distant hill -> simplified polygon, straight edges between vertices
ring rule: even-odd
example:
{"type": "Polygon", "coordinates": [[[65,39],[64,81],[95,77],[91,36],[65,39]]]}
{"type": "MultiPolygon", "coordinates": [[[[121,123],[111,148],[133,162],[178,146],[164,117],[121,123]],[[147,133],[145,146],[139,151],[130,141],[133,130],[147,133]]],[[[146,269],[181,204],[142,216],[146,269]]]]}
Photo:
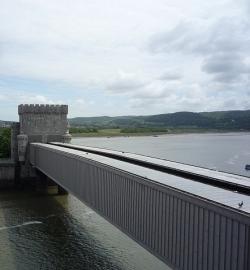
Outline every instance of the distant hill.
{"type": "Polygon", "coordinates": [[[107,116],[95,117],[79,117],[68,119],[72,127],[99,128],[136,128],[155,127],[178,128],[216,129],[227,130],[250,130],[250,110],[246,110],[242,111],[226,111],[204,112],[197,113],[189,112],[182,112],[145,116],[125,116],[111,117],[107,116]]]}

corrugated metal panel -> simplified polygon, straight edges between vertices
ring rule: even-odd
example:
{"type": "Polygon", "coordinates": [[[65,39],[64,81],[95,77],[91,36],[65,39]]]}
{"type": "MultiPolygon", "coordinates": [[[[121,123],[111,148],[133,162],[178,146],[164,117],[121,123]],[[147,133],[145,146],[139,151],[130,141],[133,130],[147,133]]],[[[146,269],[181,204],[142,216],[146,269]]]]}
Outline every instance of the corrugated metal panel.
{"type": "Polygon", "coordinates": [[[149,250],[154,254],[162,259],[175,269],[200,270],[216,270],[249,270],[250,224],[249,215],[219,205],[170,188],[161,184],[153,183],[147,179],[110,167],[86,158],[62,151],[54,150],[45,146],[31,145],[31,161],[35,166],[76,196],[149,250]]]}
{"type": "MultiPolygon", "coordinates": [[[[226,207],[233,208],[237,211],[239,211],[238,203],[242,201],[244,202],[244,206],[239,210],[250,215],[250,196],[239,192],[235,192],[203,183],[199,182],[180,176],[174,175],[156,170],[147,168],[133,164],[111,158],[109,158],[90,153],[84,152],[78,150],[62,148],[63,147],[52,145],[46,145],[46,148],[57,150],[68,154],[80,156],[99,163],[122,170],[128,174],[133,174],[145,178],[163,185],[168,186],[183,192],[191,194],[196,197],[197,196],[223,205],[226,207]]],[[[35,144],[37,145],[44,146],[44,144],[35,144]]]]}

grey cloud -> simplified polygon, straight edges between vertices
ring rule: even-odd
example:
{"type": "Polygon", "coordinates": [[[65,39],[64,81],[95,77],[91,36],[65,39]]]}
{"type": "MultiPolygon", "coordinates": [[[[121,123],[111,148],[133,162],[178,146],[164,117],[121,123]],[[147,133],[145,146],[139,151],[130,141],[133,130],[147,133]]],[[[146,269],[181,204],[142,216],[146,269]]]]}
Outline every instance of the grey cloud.
{"type": "Polygon", "coordinates": [[[133,97],[138,99],[145,100],[156,100],[164,98],[168,95],[169,95],[169,89],[165,88],[161,88],[163,89],[155,89],[157,90],[151,89],[143,89],[140,91],[135,92],[133,95],[133,97]]]}
{"type": "Polygon", "coordinates": [[[207,43],[201,36],[202,30],[206,31],[206,27],[189,21],[182,21],[172,29],[166,32],[158,33],[152,36],[149,42],[149,50],[153,53],[169,53],[173,52],[186,53],[194,53],[205,49],[207,43]]]}
{"type": "Polygon", "coordinates": [[[223,107],[228,110],[232,109],[241,109],[245,110],[249,109],[250,103],[249,99],[246,99],[246,96],[242,97],[243,98],[238,98],[234,96],[234,97],[230,98],[232,97],[225,98],[223,102],[222,103],[222,107],[223,107]]]}
{"type": "MultiPolygon", "coordinates": [[[[166,112],[166,111],[170,112],[181,111],[179,110],[197,111],[204,110],[204,100],[198,98],[194,98],[182,97],[173,93],[163,98],[155,99],[151,99],[131,98],[130,100],[130,104],[132,107],[141,108],[145,107],[145,106],[150,109],[154,107],[156,107],[159,111],[166,112]]],[[[206,99],[205,102],[207,101],[206,99]]]]}
{"type": "Polygon", "coordinates": [[[237,54],[230,54],[232,55],[224,54],[220,55],[216,54],[213,55],[208,57],[205,61],[203,68],[206,72],[211,73],[216,73],[231,72],[238,71],[242,73],[247,72],[247,67],[240,56],[237,54]]]}
{"type": "Polygon", "coordinates": [[[144,100],[148,100],[152,102],[152,103],[156,103],[161,102],[167,99],[170,103],[172,99],[172,101],[175,104],[181,99],[197,101],[197,97],[199,99],[203,99],[204,97],[204,93],[200,90],[198,86],[194,85],[190,85],[186,84],[184,87],[182,84],[174,83],[171,82],[166,84],[165,82],[160,81],[156,82],[154,82],[150,85],[138,91],[134,92],[131,96],[131,98],[142,101],[144,100]]]}
{"type": "Polygon", "coordinates": [[[235,107],[237,104],[236,100],[231,98],[227,99],[229,100],[225,100],[223,105],[225,106],[223,107],[231,108],[235,107]]]}
{"type": "Polygon", "coordinates": [[[144,84],[140,82],[131,80],[125,80],[121,81],[118,81],[113,83],[109,85],[108,85],[107,89],[111,90],[112,91],[117,91],[119,92],[128,91],[140,88],[144,86],[144,84]]]}
{"type": "MultiPolygon", "coordinates": [[[[184,95],[188,92],[187,90],[185,94],[184,88],[180,82],[175,80],[155,80],[138,90],[133,92],[130,96],[137,99],[146,100],[146,99],[150,100],[154,100],[154,101],[163,99],[170,96],[174,94],[180,96],[184,95]]],[[[194,89],[190,87],[190,92],[194,89]]],[[[185,88],[188,89],[187,85],[185,88]]]]}
{"type": "Polygon", "coordinates": [[[214,76],[214,80],[224,82],[230,82],[232,81],[241,79],[242,75],[247,74],[250,70],[249,66],[244,62],[243,56],[237,53],[231,53],[233,54],[226,53],[222,53],[224,54],[212,54],[203,60],[202,71],[203,71],[214,76]]]}
{"type": "Polygon", "coordinates": [[[224,17],[219,19],[212,23],[207,21],[181,22],[176,27],[169,31],[153,36],[150,42],[150,50],[154,53],[181,53],[185,55],[199,56],[202,60],[201,70],[211,76],[213,80],[220,82],[226,82],[230,83],[235,80],[242,79],[242,75],[249,73],[250,69],[245,62],[250,52],[250,18],[242,16],[244,17],[232,17],[234,18],[224,17]]]}
{"type": "Polygon", "coordinates": [[[207,41],[209,42],[208,47],[209,48],[207,52],[208,53],[229,52],[227,53],[236,52],[244,52],[249,51],[250,40],[249,37],[250,32],[249,25],[249,19],[244,17],[240,18],[235,18],[225,17],[216,21],[210,28],[210,32],[207,41]]]}
{"type": "Polygon", "coordinates": [[[245,2],[247,15],[250,15],[250,4],[249,0],[244,0],[245,2]]]}
{"type": "Polygon", "coordinates": [[[228,84],[234,82],[239,79],[240,79],[241,76],[242,75],[236,72],[223,72],[221,73],[213,74],[213,80],[221,83],[225,83],[228,84]]]}
{"type": "Polygon", "coordinates": [[[179,80],[183,77],[182,76],[180,73],[172,71],[169,71],[164,73],[157,79],[161,80],[166,81],[164,80],[169,81],[179,80]]]}
{"type": "Polygon", "coordinates": [[[220,94],[201,96],[195,96],[191,97],[185,96],[179,96],[174,93],[164,98],[155,99],[151,99],[131,98],[129,102],[131,107],[142,108],[147,107],[150,111],[153,108],[157,108],[158,112],[160,111],[165,112],[172,112],[184,110],[191,111],[203,111],[230,110],[249,109],[250,103],[249,99],[247,94],[241,94],[240,96],[236,93],[232,93],[232,95],[226,95],[223,92],[220,94]]]}
{"type": "Polygon", "coordinates": [[[176,52],[205,55],[221,51],[228,52],[249,50],[250,41],[249,36],[250,32],[249,25],[249,18],[233,18],[223,17],[214,22],[210,22],[205,20],[187,21],[182,21],[175,27],[172,30],[156,34],[152,36],[149,42],[149,50],[154,53],[163,53],[176,52]]]}
{"type": "Polygon", "coordinates": [[[143,87],[146,85],[146,82],[142,81],[139,79],[135,78],[135,76],[127,75],[126,74],[121,76],[120,76],[107,85],[106,89],[110,92],[115,93],[120,93],[118,94],[134,91],[143,87]]]}

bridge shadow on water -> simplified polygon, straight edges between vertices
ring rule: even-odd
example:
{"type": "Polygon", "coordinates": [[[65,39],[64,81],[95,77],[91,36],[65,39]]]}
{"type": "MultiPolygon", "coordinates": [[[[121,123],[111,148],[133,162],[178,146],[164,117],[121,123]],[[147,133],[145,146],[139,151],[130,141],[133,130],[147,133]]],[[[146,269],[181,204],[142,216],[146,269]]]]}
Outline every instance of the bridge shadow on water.
{"type": "Polygon", "coordinates": [[[74,269],[109,270],[156,269],[169,269],[168,267],[150,254],[141,247],[135,247],[135,243],[122,234],[115,228],[71,195],[65,196],[50,196],[38,195],[33,191],[27,190],[23,191],[0,191],[0,260],[1,270],[15,270],[58,269],[62,270],[74,269]]]}

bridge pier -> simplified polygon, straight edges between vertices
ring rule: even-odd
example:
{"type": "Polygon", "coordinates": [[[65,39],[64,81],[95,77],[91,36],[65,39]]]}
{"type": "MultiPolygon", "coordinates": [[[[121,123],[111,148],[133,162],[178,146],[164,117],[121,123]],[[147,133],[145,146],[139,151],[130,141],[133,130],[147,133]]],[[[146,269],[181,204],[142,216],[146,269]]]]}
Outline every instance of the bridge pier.
{"type": "Polygon", "coordinates": [[[35,182],[36,180],[36,185],[35,185],[37,193],[48,195],[67,195],[68,193],[64,188],[59,185],[58,184],[43,173],[39,171],[37,171],[36,174],[37,176],[35,182]]]}
{"type": "Polygon", "coordinates": [[[68,191],[64,189],[64,188],[59,185],[58,186],[58,195],[68,195],[68,191]]]}

